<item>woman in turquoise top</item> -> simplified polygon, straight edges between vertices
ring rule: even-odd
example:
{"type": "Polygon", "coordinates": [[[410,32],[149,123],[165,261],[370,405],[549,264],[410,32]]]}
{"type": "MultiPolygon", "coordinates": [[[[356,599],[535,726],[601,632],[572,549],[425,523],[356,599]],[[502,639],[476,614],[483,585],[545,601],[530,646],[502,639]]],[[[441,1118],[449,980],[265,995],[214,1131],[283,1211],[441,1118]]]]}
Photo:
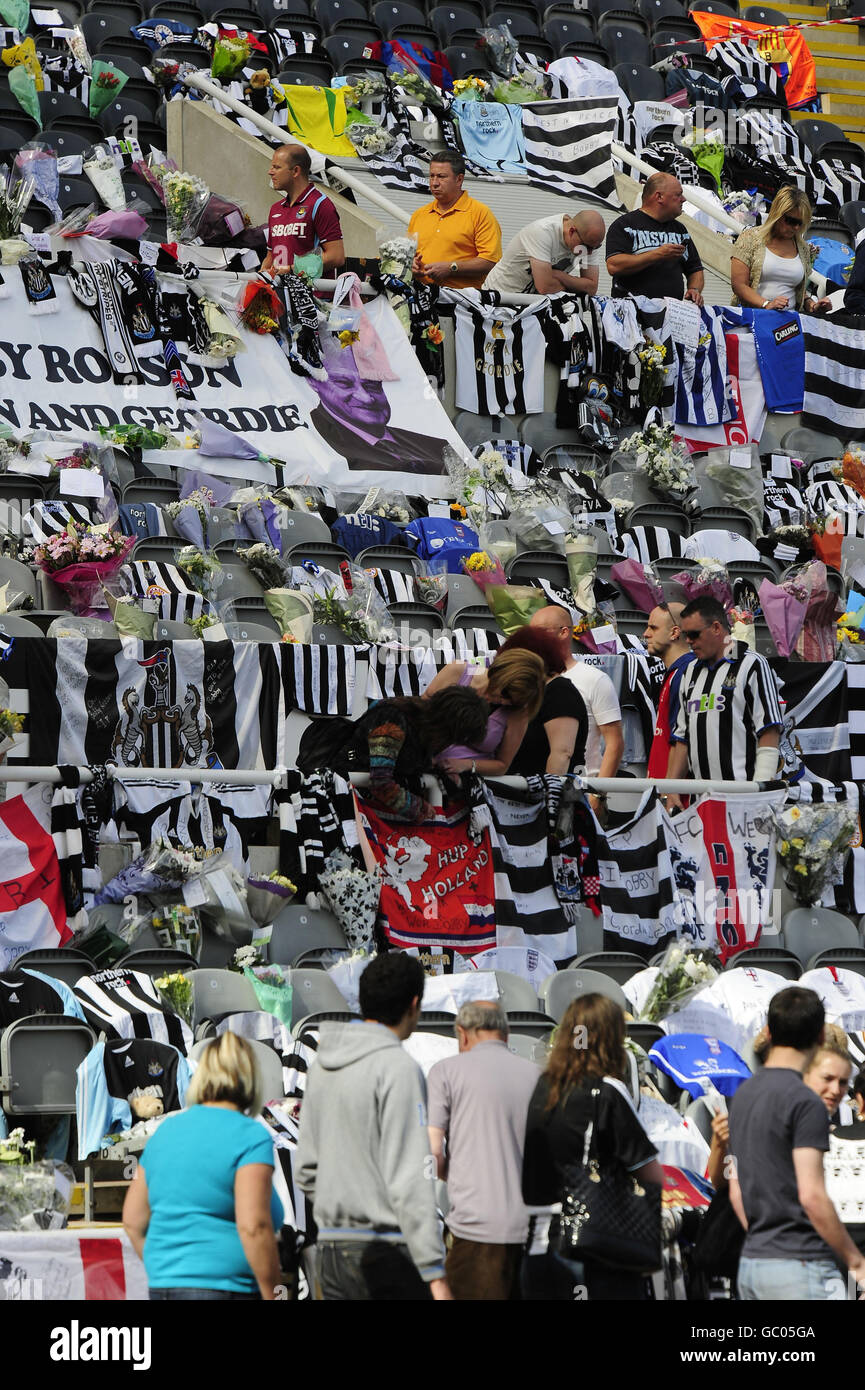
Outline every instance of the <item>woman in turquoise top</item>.
{"type": "Polygon", "coordinates": [[[145,1264],[152,1300],[275,1300],[281,1282],[276,1237],[283,1220],[282,1204],[273,1192],[273,1140],[267,1128],[251,1117],[261,1109],[255,1056],[245,1040],[228,1031],[204,1049],[187,1094],[187,1109],[165,1118],[147,1144],[123,1205],[123,1225],[136,1251],[145,1264]]]}

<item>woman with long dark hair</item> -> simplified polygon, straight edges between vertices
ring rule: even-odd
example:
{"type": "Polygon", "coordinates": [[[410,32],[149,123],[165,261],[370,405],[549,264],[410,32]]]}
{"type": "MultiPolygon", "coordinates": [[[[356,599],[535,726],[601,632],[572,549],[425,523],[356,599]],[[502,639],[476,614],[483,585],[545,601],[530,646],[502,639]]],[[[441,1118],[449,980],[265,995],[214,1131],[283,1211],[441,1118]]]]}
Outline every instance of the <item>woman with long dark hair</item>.
{"type": "Polygon", "coordinates": [[[584,701],[572,682],[564,675],[565,661],[554,633],[526,624],[510,636],[498,652],[527,651],[538,655],[545,664],[546,681],[541,708],[529,722],[521,743],[510,763],[509,772],[513,775],[529,776],[535,774],[562,775],[579,769],[585,764],[585,749],[588,726],[588,716],[584,701]]]}
{"type": "MultiPolygon", "coordinates": [[[[568,1182],[568,1168],[583,1162],[588,1140],[602,1170],[619,1164],[642,1183],[662,1183],[663,1173],[656,1151],[642,1127],[624,1081],[627,1071],[624,1014],[615,1002],[599,994],[587,994],[570,1003],[557,1029],[547,1066],[537,1085],[528,1110],[523,1166],[523,1198],[528,1206],[549,1206],[561,1201],[568,1182]]],[[[573,1301],[575,1288],[582,1287],[588,1300],[637,1300],[645,1297],[645,1276],[587,1260],[566,1259],[554,1251],[556,1216],[552,1218],[550,1248],[544,1257],[530,1255],[524,1266],[524,1298],[573,1301]]]]}

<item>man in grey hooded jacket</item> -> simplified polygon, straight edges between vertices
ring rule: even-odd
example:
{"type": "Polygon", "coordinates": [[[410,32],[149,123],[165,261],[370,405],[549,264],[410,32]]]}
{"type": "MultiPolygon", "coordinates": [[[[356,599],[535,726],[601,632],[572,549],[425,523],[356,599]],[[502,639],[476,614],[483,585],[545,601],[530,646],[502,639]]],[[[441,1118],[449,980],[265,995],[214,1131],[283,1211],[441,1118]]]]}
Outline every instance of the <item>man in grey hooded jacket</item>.
{"type": "Polygon", "coordinates": [[[435,1160],[430,1156],[426,1117],[426,1091],[422,1071],[401,1046],[415,1028],[420,1012],[425,977],[418,960],[398,950],[378,956],[360,976],[359,995],[363,1023],[323,1024],[316,1061],[309,1074],[301,1115],[296,1171],[298,1183],[312,1201],[318,1232],[318,1268],[322,1294],[327,1301],[449,1299],[451,1295],[444,1274],[445,1254],[435,1202],[435,1160]]]}

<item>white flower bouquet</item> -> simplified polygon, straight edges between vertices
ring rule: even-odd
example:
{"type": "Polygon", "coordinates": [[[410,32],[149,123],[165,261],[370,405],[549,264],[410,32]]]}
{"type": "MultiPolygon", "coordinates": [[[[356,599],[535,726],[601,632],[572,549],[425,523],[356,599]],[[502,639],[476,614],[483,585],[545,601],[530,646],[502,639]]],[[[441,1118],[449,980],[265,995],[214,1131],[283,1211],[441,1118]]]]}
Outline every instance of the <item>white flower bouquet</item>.
{"type": "Polygon", "coordinates": [[[404,282],[410,281],[412,266],[417,250],[416,237],[403,236],[391,238],[379,244],[380,267],[382,275],[390,275],[404,282]]]}
{"type": "Polygon", "coordinates": [[[694,995],[714,982],[719,972],[708,953],[694,950],[677,941],[668,946],[658,968],[658,972],[640,1015],[640,1020],[657,1024],[670,1013],[680,1010],[694,995]]]}
{"type": "Polygon", "coordinates": [[[636,455],[637,470],[645,473],[652,488],[675,501],[681,503],[696,489],[697,483],[694,467],[685,444],[676,438],[673,424],[652,424],[642,431],[621,442],[619,447],[622,452],[630,452],[636,455]]]}
{"type": "Polygon", "coordinates": [[[396,142],[394,136],[382,126],[375,124],[356,123],[346,127],[346,133],[353,146],[362,154],[369,154],[385,157],[393,151],[396,142]]]}
{"type": "MultiPolygon", "coordinates": [[[[0,1231],[31,1231],[65,1228],[75,1182],[74,1174],[68,1165],[54,1160],[32,1161],[32,1141],[24,1147],[31,1149],[31,1161],[25,1165],[20,1161],[3,1161],[4,1155],[0,1152],[0,1231]]],[[[7,1280],[6,1299],[14,1298],[14,1293],[10,1291],[11,1280],[7,1280]]],[[[0,1145],[0,1149],[8,1150],[8,1140],[0,1145]]],[[[13,1135],[23,1135],[23,1131],[13,1131],[13,1135]]]]}
{"type": "Polygon", "coordinates": [[[109,209],[118,211],[126,208],[126,198],[120,172],[110,151],[103,145],[96,145],[84,159],[82,165],[83,171],[90,181],[103,204],[109,209]]]}
{"type": "Polygon", "coordinates": [[[169,242],[188,241],[192,239],[202,214],[211,195],[208,187],[200,178],[178,170],[172,170],[165,174],[162,185],[164,193],[169,242]]]}
{"type": "Polygon", "coordinates": [[[821,804],[801,806],[792,805],[773,812],[773,818],[778,836],[777,851],[785,882],[800,904],[811,906],[818,903],[827,888],[841,879],[845,862],[858,828],[858,817],[853,808],[844,803],[821,804]]]}

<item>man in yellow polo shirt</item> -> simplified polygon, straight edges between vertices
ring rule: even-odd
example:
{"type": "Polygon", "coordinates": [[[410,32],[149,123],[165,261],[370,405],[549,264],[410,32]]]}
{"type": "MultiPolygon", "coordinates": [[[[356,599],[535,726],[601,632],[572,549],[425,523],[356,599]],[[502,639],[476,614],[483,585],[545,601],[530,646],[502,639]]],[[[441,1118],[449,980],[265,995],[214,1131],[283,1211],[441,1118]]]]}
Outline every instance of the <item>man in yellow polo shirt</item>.
{"type": "Polygon", "coordinates": [[[460,288],[479,286],[502,255],[501,229],[496,219],[486,206],[462,191],[466,163],[458,152],[447,150],[434,154],[430,163],[429,180],[433,201],[416,210],[411,217],[408,230],[417,237],[417,253],[413,266],[413,273],[428,282],[460,288]]]}

